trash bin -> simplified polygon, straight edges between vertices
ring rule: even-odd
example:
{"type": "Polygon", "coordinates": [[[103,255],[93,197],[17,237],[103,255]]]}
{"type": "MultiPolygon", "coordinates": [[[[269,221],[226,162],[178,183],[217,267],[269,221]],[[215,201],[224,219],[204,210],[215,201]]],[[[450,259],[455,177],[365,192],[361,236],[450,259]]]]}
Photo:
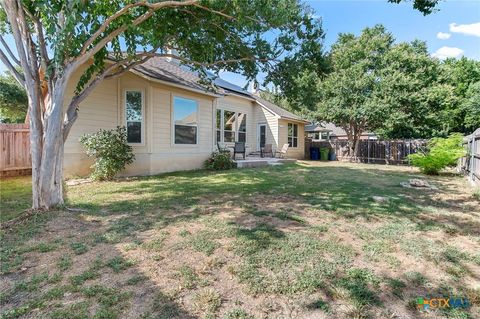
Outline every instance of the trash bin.
{"type": "Polygon", "coordinates": [[[320,151],[318,147],[310,147],[310,159],[313,160],[319,160],[320,156],[320,151]]]}
{"type": "Polygon", "coordinates": [[[329,148],[321,148],[320,151],[320,158],[322,161],[326,161],[328,160],[329,148]]]}
{"type": "Polygon", "coordinates": [[[334,149],[330,150],[330,151],[328,155],[328,160],[331,161],[336,161],[336,155],[334,151],[332,150],[334,149]]]}

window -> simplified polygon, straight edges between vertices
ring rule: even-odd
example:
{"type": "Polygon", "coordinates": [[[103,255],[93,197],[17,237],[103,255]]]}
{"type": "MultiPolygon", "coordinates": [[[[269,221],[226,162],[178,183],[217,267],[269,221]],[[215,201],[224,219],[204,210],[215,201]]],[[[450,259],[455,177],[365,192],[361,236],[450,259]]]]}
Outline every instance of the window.
{"type": "Polygon", "coordinates": [[[246,117],[247,115],[243,113],[239,113],[238,115],[237,122],[239,123],[238,130],[238,136],[237,141],[240,142],[246,142],[246,117]]]}
{"type": "Polygon", "coordinates": [[[142,143],[143,104],[143,95],[142,91],[135,91],[125,91],[125,108],[126,116],[127,138],[127,143],[137,144],[142,143]]]}
{"type": "Polygon", "coordinates": [[[216,113],[216,139],[217,143],[221,142],[221,125],[222,119],[221,121],[222,115],[222,110],[217,110],[216,113]]]}
{"type": "Polygon", "coordinates": [[[313,132],[315,133],[308,133],[308,137],[313,139],[314,140],[319,140],[319,133],[317,132],[313,132]]]}
{"type": "Polygon", "coordinates": [[[247,114],[243,113],[237,113],[232,111],[217,109],[216,114],[216,138],[217,142],[233,143],[234,141],[240,142],[246,142],[246,136],[247,114]]]}
{"type": "Polygon", "coordinates": [[[329,140],[329,132],[322,132],[321,135],[321,139],[324,140],[329,140]]]}
{"type": "Polygon", "coordinates": [[[288,141],[289,147],[298,147],[298,125],[296,124],[288,123],[288,141]]]}
{"type": "Polygon", "coordinates": [[[235,112],[224,110],[224,117],[223,115],[224,123],[224,142],[235,142],[235,138],[236,120],[236,116],[235,112]]]}
{"type": "Polygon", "coordinates": [[[184,98],[178,97],[174,97],[173,107],[174,127],[174,144],[197,144],[198,130],[198,106],[196,101],[184,98]]]}

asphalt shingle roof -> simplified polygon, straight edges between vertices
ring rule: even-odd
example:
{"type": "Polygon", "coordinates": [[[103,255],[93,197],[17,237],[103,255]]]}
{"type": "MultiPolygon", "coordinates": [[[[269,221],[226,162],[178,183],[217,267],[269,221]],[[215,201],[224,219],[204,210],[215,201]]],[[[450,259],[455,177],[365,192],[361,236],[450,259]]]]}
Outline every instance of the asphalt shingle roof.
{"type": "Polygon", "coordinates": [[[196,72],[189,70],[187,66],[182,65],[169,61],[164,58],[155,58],[155,57],[148,60],[143,64],[133,67],[134,70],[152,78],[185,86],[193,89],[205,91],[212,91],[216,93],[222,93],[222,90],[213,90],[213,87],[205,83],[202,83],[201,79],[196,72]]]}
{"type": "Polygon", "coordinates": [[[155,57],[148,60],[143,64],[133,67],[134,70],[148,77],[180,85],[197,90],[210,91],[219,94],[224,94],[230,92],[237,94],[243,95],[249,98],[254,99],[259,103],[282,118],[290,119],[300,121],[305,121],[304,119],[266,100],[259,97],[236,85],[217,77],[213,82],[215,87],[209,85],[199,77],[197,73],[185,66],[175,62],[168,61],[166,58],[155,57]]]}

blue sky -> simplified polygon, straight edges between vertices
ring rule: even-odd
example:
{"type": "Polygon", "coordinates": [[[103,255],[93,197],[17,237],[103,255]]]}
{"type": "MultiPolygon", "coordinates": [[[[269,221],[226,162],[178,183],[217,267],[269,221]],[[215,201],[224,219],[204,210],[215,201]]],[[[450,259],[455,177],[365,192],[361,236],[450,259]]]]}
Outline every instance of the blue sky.
{"type": "MultiPolygon", "coordinates": [[[[453,56],[465,56],[473,59],[480,60],[480,0],[451,0],[441,1],[438,7],[439,11],[426,16],[413,9],[411,2],[399,4],[393,4],[383,0],[313,0],[305,2],[314,10],[314,15],[323,19],[323,27],[326,33],[325,42],[325,47],[328,51],[331,44],[335,42],[339,33],[353,33],[357,35],[366,27],[381,23],[392,33],[398,42],[418,39],[426,41],[430,52],[438,57],[453,56]]],[[[245,78],[237,74],[222,72],[221,77],[228,81],[243,87],[247,84],[245,78]]],[[[0,71],[4,72],[5,66],[0,61],[0,71]]],[[[263,76],[259,75],[258,79],[261,84],[263,76]]],[[[6,39],[11,44],[11,37],[6,39]]]]}
{"type": "MultiPolygon", "coordinates": [[[[426,41],[430,52],[440,57],[447,55],[465,56],[473,59],[480,60],[480,33],[476,36],[465,33],[480,32],[480,1],[480,0],[449,0],[441,2],[438,7],[439,11],[426,16],[413,9],[411,3],[393,4],[383,0],[317,0],[305,2],[315,10],[315,15],[323,18],[323,27],[326,34],[325,41],[326,50],[335,42],[339,33],[353,33],[357,35],[366,27],[382,24],[392,33],[398,42],[409,41],[418,39],[426,41]],[[438,36],[444,39],[437,38],[439,31],[445,34],[438,36]],[[477,23],[479,25],[469,26],[477,23]]],[[[243,87],[247,83],[242,76],[224,72],[220,77],[243,87]]],[[[261,82],[264,76],[260,75],[257,79],[261,82]]]]}

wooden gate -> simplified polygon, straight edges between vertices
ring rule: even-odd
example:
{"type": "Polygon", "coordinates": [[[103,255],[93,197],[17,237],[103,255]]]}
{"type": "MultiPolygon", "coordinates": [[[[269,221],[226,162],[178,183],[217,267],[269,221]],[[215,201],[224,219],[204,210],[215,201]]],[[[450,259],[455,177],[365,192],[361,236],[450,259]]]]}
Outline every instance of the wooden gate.
{"type": "Polygon", "coordinates": [[[0,124],[0,176],[3,177],[10,176],[27,175],[31,174],[30,138],[29,129],[29,124],[0,124]]]}

